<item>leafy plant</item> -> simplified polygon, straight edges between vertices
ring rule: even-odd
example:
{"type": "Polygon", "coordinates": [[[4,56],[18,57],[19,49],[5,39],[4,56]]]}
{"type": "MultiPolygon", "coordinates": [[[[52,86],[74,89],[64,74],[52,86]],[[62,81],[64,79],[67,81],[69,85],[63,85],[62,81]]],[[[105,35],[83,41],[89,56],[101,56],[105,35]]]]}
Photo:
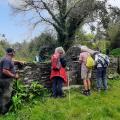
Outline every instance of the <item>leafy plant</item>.
{"type": "Polygon", "coordinates": [[[120,75],[117,73],[113,73],[115,74],[109,74],[108,77],[109,79],[114,80],[119,80],[120,79],[120,75]]]}
{"type": "Polygon", "coordinates": [[[16,110],[21,108],[22,105],[26,102],[34,102],[34,98],[39,98],[39,100],[44,100],[44,98],[48,93],[47,89],[45,88],[37,82],[33,82],[29,85],[26,85],[24,84],[20,81],[15,81],[14,83],[13,94],[12,99],[12,103],[11,110],[17,111],[16,110]]]}
{"type": "Polygon", "coordinates": [[[117,49],[113,49],[111,52],[111,56],[112,55],[116,57],[120,56],[120,48],[115,48],[117,49]]]}
{"type": "Polygon", "coordinates": [[[22,101],[21,96],[17,95],[16,95],[12,97],[12,102],[13,104],[11,108],[14,109],[15,113],[17,110],[18,109],[21,107],[22,101]]]}

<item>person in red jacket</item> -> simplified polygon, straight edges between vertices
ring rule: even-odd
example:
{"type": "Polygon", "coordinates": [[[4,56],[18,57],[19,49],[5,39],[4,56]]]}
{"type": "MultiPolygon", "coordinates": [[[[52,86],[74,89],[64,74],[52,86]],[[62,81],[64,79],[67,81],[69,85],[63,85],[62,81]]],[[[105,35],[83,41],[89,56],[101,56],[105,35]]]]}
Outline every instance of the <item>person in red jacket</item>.
{"type": "Polygon", "coordinates": [[[63,57],[65,53],[64,49],[62,47],[58,47],[55,49],[55,53],[52,55],[51,60],[51,74],[50,78],[52,81],[52,85],[53,97],[63,97],[63,93],[62,89],[63,83],[67,83],[67,74],[65,69],[66,65],[66,63],[63,57]]]}

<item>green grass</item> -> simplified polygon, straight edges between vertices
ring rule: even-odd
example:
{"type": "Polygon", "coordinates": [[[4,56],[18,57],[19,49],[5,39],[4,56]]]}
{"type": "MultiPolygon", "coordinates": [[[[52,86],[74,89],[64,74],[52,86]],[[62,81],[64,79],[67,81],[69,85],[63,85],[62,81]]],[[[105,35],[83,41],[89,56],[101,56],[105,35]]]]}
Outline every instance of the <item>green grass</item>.
{"type": "Polygon", "coordinates": [[[23,107],[15,113],[13,112],[8,113],[7,115],[3,116],[0,117],[0,120],[120,120],[120,80],[116,81],[114,80],[109,82],[109,89],[106,93],[102,91],[99,93],[98,93],[94,91],[91,96],[87,97],[81,94],[79,90],[78,89],[74,90],[71,90],[71,94],[70,99],[69,101],[68,93],[66,98],[60,99],[46,98],[45,101],[41,102],[38,99],[34,104],[32,103],[26,103],[26,105],[23,105],[23,107]]]}

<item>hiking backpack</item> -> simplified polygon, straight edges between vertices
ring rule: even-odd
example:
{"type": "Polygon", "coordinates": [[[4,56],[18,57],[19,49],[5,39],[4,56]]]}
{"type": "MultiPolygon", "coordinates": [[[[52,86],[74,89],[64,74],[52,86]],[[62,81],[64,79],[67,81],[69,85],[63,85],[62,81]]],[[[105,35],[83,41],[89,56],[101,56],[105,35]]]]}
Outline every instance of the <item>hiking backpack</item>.
{"type": "Polygon", "coordinates": [[[86,66],[87,68],[92,69],[94,67],[95,63],[94,59],[90,56],[87,57],[86,66]]]}
{"type": "Polygon", "coordinates": [[[110,62],[110,61],[108,56],[104,54],[98,54],[97,64],[101,64],[103,68],[104,67],[108,67],[108,66],[110,62]]]}

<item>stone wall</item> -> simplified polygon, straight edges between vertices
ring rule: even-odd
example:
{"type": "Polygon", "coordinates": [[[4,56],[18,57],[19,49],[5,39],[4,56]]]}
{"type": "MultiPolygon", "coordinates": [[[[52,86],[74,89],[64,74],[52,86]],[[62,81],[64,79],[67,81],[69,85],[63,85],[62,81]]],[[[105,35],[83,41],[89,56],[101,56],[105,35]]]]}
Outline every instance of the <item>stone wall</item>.
{"type": "MultiPolygon", "coordinates": [[[[49,87],[51,86],[51,82],[49,78],[50,77],[51,67],[51,63],[28,63],[23,66],[23,69],[22,69],[18,71],[20,75],[22,80],[23,80],[23,82],[28,84],[32,82],[33,81],[38,81],[39,83],[44,85],[45,86],[49,87]]],[[[80,74],[80,70],[79,57],[78,58],[80,51],[80,49],[75,47],[76,48],[72,47],[73,48],[69,50],[66,54],[65,58],[67,62],[67,66],[69,67],[69,71],[67,71],[68,75],[68,78],[70,82],[70,84],[74,85],[78,85],[83,83],[82,82],[80,74]]],[[[110,65],[108,69],[108,74],[114,74],[117,70],[117,58],[115,58],[111,57],[111,61],[110,65]]],[[[92,79],[91,79],[92,81],[96,80],[95,74],[95,70],[93,69],[92,75],[92,79]]]]}
{"type": "Polygon", "coordinates": [[[29,84],[34,81],[37,81],[41,84],[47,87],[50,87],[51,84],[49,83],[51,82],[49,78],[50,77],[51,67],[50,63],[26,63],[26,65],[25,63],[23,67],[20,71],[19,69],[18,72],[20,76],[21,80],[24,80],[22,81],[26,84],[29,84]]]}
{"type": "Polygon", "coordinates": [[[116,71],[117,73],[117,67],[118,69],[117,63],[117,61],[118,63],[117,58],[111,56],[110,59],[110,64],[108,69],[108,73],[111,74],[115,73],[116,71]]]}
{"type": "MultiPolygon", "coordinates": [[[[51,87],[50,75],[51,69],[51,63],[28,63],[26,64],[25,64],[21,70],[18,70],[18,72],[20,76],[21,80],[24,80],[22,81],[26,84],[29,84],[34,81],[38,81],[41,84],[47,87],[51,87]]],[[[81,82],[80,77],[80,73],[79,75],[80,71],[79,62],[77,61],[73,61],[72,66],[70,69],[70,70],[67,71],[69,82],[70,80],[70,84],[74,85],[82,83],[81,82]]]]}
{"type": "MultiPolygon", "coordinates": [[[[38,63],[40,64],[36,63],[37,64],[33,63],[28,63],[26,64],[25,64],[21,70],[18,70],[18,72],[20,75],[20,76],[24,83],[28,84],[32,82],[33,81],[38,81],[39,83],[44,85],[45,86],[49,87],[51,86],[51,82],[49,78],[50,77],[51,67],[51,63],[38,63]]],[[[71,61],[71,65],[69,71],[67,71],[68,75],[68,78],[70,82],[70,84],[75,85],[83,84],[82,83],[82,81],[80,73],[80,66],[79,61],[71,61]]],[[[108,73],[110,74],[114,74],[117,70],[117,66],[115,62],[113,61],[112,61],[108,69],[108,73]]],[[[96,79],[95,74],[95,70],[93,69],[92,75],[92,79],[90,80],[94,81],[96,79]]]]}

